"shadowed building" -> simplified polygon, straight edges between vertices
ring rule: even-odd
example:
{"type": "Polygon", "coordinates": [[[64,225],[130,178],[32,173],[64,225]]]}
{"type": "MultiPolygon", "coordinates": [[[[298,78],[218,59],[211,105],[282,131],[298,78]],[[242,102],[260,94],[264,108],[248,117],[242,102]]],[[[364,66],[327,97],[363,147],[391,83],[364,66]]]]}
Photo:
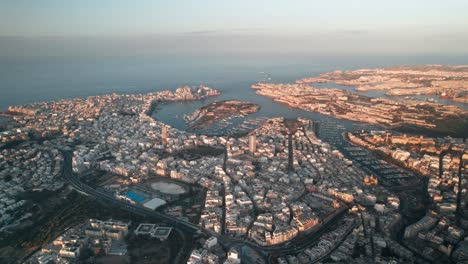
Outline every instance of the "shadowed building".
{"type": "Polygon", "coordinates": [[[288,172],[292,172],[294,171],[293,160],[294,162],[293,151],[293,141],[292,137],[294,133],[295,134],[298,129],[302,128],[303,125],[301,121],[300,121],[296,118],[287,118],[283,120],[283,123],[287,130],[288,142],[288,172]]]}
{"type": "Polygon", "coordinates": [[[320,136],[320,123],[317,121],[310,121],[312,122],[312,126],[311,128],[312,130],[315,134],[318,139],[320,136]]]}

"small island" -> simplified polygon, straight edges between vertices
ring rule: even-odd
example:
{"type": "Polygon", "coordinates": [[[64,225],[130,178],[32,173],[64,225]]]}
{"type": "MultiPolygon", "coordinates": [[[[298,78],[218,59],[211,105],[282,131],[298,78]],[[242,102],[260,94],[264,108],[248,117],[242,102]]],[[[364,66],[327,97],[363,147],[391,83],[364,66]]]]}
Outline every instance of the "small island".
{"type": "Polygon", "coordinates": [[[432,95],[436,95],[442,98],[447,99],[462,103],[468,103],[468,66],[464,65],[456,66],[428,65],[420,66],[405,66],[377,69],[363,69],[348,71],[336,71],[322,74],[318,77],[306,78],[296,81],[298,84],[334,82],[338,84],[355,86],[357,91],[365,92],[381,90],[386,91],[386,95],[395,96],[432,95]]]}
{"type": "Polygon", "coordinates": [[[208,104],[197,110],[190,115],[185,117],[186,122],[189,124],[190,129],[204,129],[208,128],[216,122],[228,118],[243,117],[256,112],[259,111],[260,107],[259,105],[250,102],[246,102],[230,100],[224,101],[216,101],[208,104]]]}

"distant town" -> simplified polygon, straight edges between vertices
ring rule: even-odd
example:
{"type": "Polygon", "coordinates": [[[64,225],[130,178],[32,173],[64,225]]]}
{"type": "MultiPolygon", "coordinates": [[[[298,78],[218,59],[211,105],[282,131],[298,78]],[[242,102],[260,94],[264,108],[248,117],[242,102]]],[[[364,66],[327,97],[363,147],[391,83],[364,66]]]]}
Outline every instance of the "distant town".
{"type": "Polygon", "coordinates": [[[190,128],[186,131],[178,130],[151,117],[152,113],[165,104],[204,99],[220,95],[220,91],[206,86],[188,87],[145,94],[113,94],[12,106],[3,115],[10,118],[2,124],[0,136],[0,263],[174,263],[207,264],[262,263],[296,264],[317,263],[450,263],[468,261],[467,149],[468,111],[457,107],[413,99],[372,98],[341,89],[312,87],[314,83],[333,82],[357,86],[358,91],[385,90],[390,94],[411,95],[419,93],[449,96],[460,102],[466,102],[466,67],[429,66],[330,73],[289,84],[259,83],[252,86],[258,94],[292,107],[329,116],[379,126],[376,130],[345,131],[340,137],[350,145],[338,147],[321,139],[321,121],[302,118],[266,117],[242,133],[210,135],[198,131],[233,118],[243,118],[259,111],[260,106],[250,102],[234,101],[215,101],[184,117],[190,128]],[[429,82],[432,88],[422,88],[429,82]]]}
{"type": "Polygon", "coordinates": [[[431,102],[416,100],[398,100],[383,98],[372,98],[349,92],[344,90],[327,88],[319,88],[311,86],[308,84],[281,84],[259,83],[252,86],[253,89],[256,89],[258,94],[269,97],[277,102],[286,104],[289,106],[320,113],[326,115],[342,119],[382,125],[390,128],[405,127],[418,127],[423,130],[436,132],[456,136],[466,135],[466,127],[468,127],[468,111],[451,105],[444,105],[431,102]]]}
{"type": "Polygon", "coordinates": [[[460,66],[425,65],[426,66],[406,66],[378,69],[365,69],[350,71],[337,71],[323,74],[318,77],[306,78],[297,81],[297,83],[322,83],[333,82],[339,84],[354,86],[357,91],[367,92],[368,91],[385,91],[386,95],[399,96],[430,95],[437,95],[441,97],[463,103],[468,103],[468,66],[464,65],[460,66]]]}

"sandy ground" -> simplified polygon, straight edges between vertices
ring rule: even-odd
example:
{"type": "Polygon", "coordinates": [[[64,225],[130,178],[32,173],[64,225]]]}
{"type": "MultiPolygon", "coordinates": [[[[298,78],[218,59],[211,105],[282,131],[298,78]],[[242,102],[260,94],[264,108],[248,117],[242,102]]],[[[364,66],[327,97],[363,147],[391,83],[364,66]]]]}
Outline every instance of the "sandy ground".
{"type": "Polygon", "coordinates": [[[161,182],[152,183],[151,186],[153,189],[159,191],[163,193],[170,194],[181,194],[185,193],[185,189],[182,187],[176,184],[165,182],[161,181],[161,182]]]}

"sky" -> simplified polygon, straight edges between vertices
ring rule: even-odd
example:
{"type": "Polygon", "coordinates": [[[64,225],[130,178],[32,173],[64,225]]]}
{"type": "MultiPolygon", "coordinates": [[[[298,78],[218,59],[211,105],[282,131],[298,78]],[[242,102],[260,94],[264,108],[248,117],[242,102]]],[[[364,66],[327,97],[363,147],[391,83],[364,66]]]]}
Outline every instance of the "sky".
{"type": "Polygon", "coordinates": [[[98,0],[0,0],[0,55],[49,55],[72,54],[80,55],[117,54],[125,55],[140,54],[164,54],[181,53],[194,54],[217,53],[333,53],[354,54],[369,53],[396,54],[431,53],[468,54],[468,1],[464,0],[324,0],[320,1],[308,0],[170,0],[98,0]]]}

